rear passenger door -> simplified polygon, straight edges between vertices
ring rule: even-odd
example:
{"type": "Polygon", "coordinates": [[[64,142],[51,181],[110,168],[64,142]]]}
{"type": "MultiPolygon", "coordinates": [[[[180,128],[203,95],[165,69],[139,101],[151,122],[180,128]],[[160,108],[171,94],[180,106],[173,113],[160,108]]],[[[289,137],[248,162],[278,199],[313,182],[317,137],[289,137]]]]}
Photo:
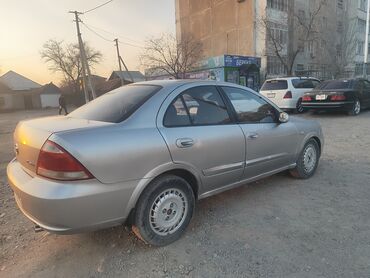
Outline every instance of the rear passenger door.
{"type": "Polygon", "coordinates": [[[173,92],[163,104],[158,116],[157,125],[161,133],[167,144],[174,162],[186,165],[197,171],[202,180],[203,186],[201,194],[238,181],[241,179],[244,170],[245,152],[245,141],[243,133],[238,125],[234,123],[230,114],[226,106],[223,98],[215,86],[199,86],[186,89],[179,89],[173,92]]]}
{"type": "Polygon", "coordinates": [[[282,123],[278,123],[278,112],[274,107],[261,97],[247,90],[233,87],[224,86],[222,88],[234,109],[237,116],[237,120],[243,131],[246,141],[246,165],[243,178],[247,179],[255,177],[281,169],[295,163],[295,155],[298,144],[298,133],[296,128],[292,122],[282,123]]]}

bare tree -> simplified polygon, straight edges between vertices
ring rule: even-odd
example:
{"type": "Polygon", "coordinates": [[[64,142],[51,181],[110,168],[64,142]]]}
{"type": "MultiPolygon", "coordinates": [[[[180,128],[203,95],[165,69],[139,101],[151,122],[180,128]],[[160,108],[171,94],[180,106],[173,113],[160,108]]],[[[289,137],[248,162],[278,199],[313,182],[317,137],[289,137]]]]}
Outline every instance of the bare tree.
{"type": "Polygon", "coordinates": [[[162,73],[170,76],[176,79],[184,78],[186,73],[196,65],[202,57],[202,44],[189,35],[182,36],[181,41],[177,41],[176,37],[172,34],[166,33],[157,38],[152,38],[146,41],[144,53],[140,56],[142,65],[148,69],[149,74],[162,73]]]}
{"type": "MultiPolygon", "coordinates": [[[[80,57],[80,53],[78,44],[66,44],[62,41],[52,40],[48,40],[43,46],[43,48],[40,53],[42,58],[49,64],[49,69],[54,72],[58,72],[62,74],[64,78],[63,83],[73,86],[74,92],[78,92],[81,90],[80,85],[80,81],[82,73],[82,67],[80,57]]],[[[89,66],[92,67],[100,62],[102,58],[101,52],[95,50],[90,47],[85,43],[85,50],[89,66]]]]}
{"type": "Polygon", "coordinates": [[[321,58],[323,62],[329,66],[328,70],[331,75],[331,78],[338,78],[345,77],[348,67],[352,64],[355,59],[356,55],[356,50],[358,42],[359,42],[356,22],[358,18],[353,18],[342,21],[342,30],[337,30],[340,31],[339,37],[336,32],[332,32],[322,39],[325,40],[325,46],[323,49],[324,54],[321,58]]]}
{"type": "Polygon", "coordinates": [[[325,4],[325,0],[321,0],[316,2],[315,5],[310,7],[310,11],[307,16],[304,12],[304,14],[296,13],[294,8],[293,1],[291,1],[285,18],[280,18],[280,21],[292,26],[287,27],[285,32],[276,31],[278,23],[273,22],[266,16],[257,20],[261,30],[265,32],[268,50],[276,56],[283,66],[289,76],[293,75],[293,70],[295,61],[299,53],[304,49],[305,45],[316,42],[319,36],[319,17],[322,9],[325,4]],[[289,37],[287,36],[288,32],[289,27],[289,37]],[[290,41],[288,48],[288,40],[290,41]]]}

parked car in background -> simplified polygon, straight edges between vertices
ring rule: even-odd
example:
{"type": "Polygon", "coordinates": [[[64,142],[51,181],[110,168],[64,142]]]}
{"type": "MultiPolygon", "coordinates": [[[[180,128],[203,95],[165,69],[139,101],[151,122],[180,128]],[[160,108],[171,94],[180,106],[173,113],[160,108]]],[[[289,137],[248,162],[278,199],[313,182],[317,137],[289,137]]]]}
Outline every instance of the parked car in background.
{"type": "Polygon", "coordinates": [[[362,109],[369,108],[370,106],[370,81],[363,79],[343,79],[339,80],[332,80],[323,82],[314,90],[304,95],[302,105],[304,109],[325,110],[330,110],[335,109],[345,111],[350,115],[358,115],[362,109]]]}
{"type": "Polygon", "coordinates": [[[320,80],[314,78],[304,77],[288,77],[284,78],[278,78],[266,80],[261,88],[260,93],[271,100],[273,102],[280,108],[284,110],[292,110],[298,113],[304,112],[302,105],[302,97],[306,92],[311,90],[320,84],[320,80]]]}
{"type": "Polygon", "coordinates": [[[193,213],[195,201],[270,175],[287,170],[296,178],[309,178],[314,174],[318,165],[324,142],[322,131],[318,122],[288,116],[267,99],[252,90],[234,84],[208,81],[174,80],[136,83],[118,88],[77,109],[67,116],[58,116],[22,121],[17,125],[14,135],[16,157],[7,167],[8,180],[15,194],[15,199],[22,212],[32,221],[43,229],[56,233],[66,234],[98,229],[122,224],[128,221],[136,235],[144,241],[153,245],[166,245],[179,238],[189,223],[193,213]]]}

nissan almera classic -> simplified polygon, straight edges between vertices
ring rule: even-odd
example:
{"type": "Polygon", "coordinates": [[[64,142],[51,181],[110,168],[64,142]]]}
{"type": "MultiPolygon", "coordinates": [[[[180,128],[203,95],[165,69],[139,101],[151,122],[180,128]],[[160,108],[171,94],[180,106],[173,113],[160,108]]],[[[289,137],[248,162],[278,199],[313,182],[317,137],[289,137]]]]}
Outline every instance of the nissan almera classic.
{"type": "Polygon", "coordinates": [[[323,136],[320,126],[317,122],[290,117],[263,96],[247,88],[233,84],[208,81],[173,80],[144,82],[121,87],[106,94],[77,109],[67,116],[48,117],[23,121],[18,124],[14,133],[14,140],[16,156],[7,166],[7,177],[15,195],[15,199],[21,211],[32,221],[43,229],[60,234],[69,234],[98,229],[129,223],[136,235],[146,243],[159,246],[168,244],[178,239],[187,227],[193,214],[195,201],[288,169],[294,177],[306,179],[315,173],[323,147],[323,136]]]}

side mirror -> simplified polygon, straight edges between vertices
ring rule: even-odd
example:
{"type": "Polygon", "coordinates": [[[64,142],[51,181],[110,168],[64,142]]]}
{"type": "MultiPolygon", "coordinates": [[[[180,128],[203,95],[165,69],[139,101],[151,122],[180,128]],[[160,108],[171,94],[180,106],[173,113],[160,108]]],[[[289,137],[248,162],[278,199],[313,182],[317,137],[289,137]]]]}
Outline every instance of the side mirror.
{"type": "Polygon", "coordinates": [[[289,115],[285,112],[281,112],[279,115],[279,122],[281,123],[285,123],[289,121],[289,115]]]}

